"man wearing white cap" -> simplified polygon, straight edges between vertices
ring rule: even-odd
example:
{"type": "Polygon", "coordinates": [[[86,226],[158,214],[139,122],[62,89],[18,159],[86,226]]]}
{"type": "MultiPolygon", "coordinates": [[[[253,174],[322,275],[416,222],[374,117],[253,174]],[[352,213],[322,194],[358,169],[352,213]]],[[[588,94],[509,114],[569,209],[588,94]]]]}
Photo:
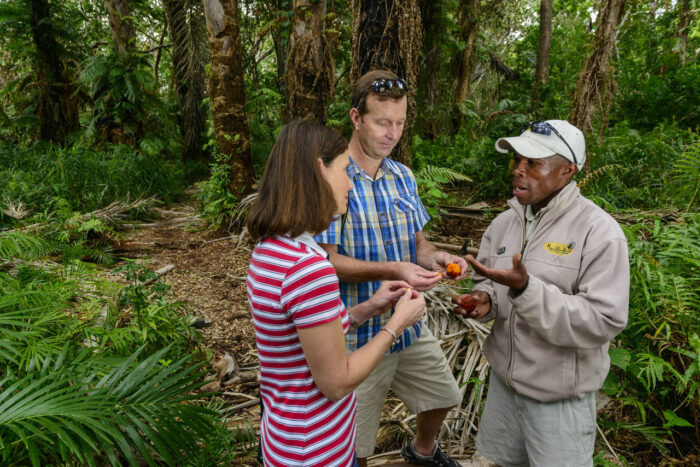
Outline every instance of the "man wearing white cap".
{"type": "Polygon", "coordinates": [[[623,232],[613,218],[581,194],[572,178],[585,162],[585,140],[580,130],[565,121],[531,122],[520,136],[498,139],[496,149],[501,153],[513,152],[513,198],[508,203],[511,209],[498,216],[484,233],[477,259],[469,255],[465,258],[474,269],[472,294],[478,304],[472,312],[457,306],[454,311],[479,320],[495,320],[484,346],[484,352],[492,368],[487,397],[475,444],[480,465],[592,466],[596,427],[595,393],[602,385],[609,371],[608,343],[626,326],[629,300],[629,266],[627,244],[623,232]]]}

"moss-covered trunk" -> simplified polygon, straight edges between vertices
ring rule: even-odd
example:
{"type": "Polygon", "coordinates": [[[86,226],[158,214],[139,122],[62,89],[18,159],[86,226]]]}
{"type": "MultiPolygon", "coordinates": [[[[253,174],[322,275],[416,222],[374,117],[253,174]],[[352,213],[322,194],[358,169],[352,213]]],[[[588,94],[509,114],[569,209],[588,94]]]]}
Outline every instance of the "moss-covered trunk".
{"type": "Polygon", "coordinates": [[[106,0],[106,4],[108,12],[109,20],[115,47],[115,49],[119,55],[123,55],[134,50],[134,39],[136,35],[136,31],[131,14],[131,4],[130,0],[106,0]]]}
{"type": "Polygon", "coordinates": [[[286,84],[289,95],[288,106],[288,115],[290,120],[299,119],[309,119],[325,123],[327,116],[327,108],[333,97],[333,88],[335,76],[335,67],[332,53],[334,46],[335,40],[327,35],[325,30],[326,0],[294,0],[294,22],[286,67],[286,84]]]}
{"type": "Polygon", "coordinates": [[[74,96],[76,88],[69,76],[65,66],[58,55],[59,48],[51,24],[50,6],[46,0],[29,0],[29,6],[31,31],[36,50],[36,61],[34,65],[39,93],[38,99],[37,114],[40,121],[40,138],[62,143],[68,134],[79,129],[79,117],[78,106],[74,96]]]}
{"type": "Polygon", "coordinates": [[[212,109],[214,129],[220,152],[230,156],[231,191],[236,195],[242,197],[251,192],[254,181],[254,172],[251,159],[250,140],[250,130],[246,112],[246,95],[239,28],[237,0],[204,0],[205,13],[208,33],[211,61],[208,86],[212,109]]]}
{"type": "Polygon", "coordinates": [[[465,45],[461,55],[461,59],[459,63],[456,90],[454,99],[453,122],[453,130],[455,134],[459,131],[462,125],[464,116],[459,107],[469,94],[471,86],[471,78],[474,67],[474,63],[473,54],[477,36],[478,26],[479,0],[463,0],[461,4],[460,13],[460,24],[461,38],[465,45]]]}
{"type": "MultiPolygon", "coordinates": [[[[603,113],[601,128],[607,127],[607,116],[612,99],[614,87],[614,82],[610,72],[610,60],[612,51],[616,41],[616,32],[626,0],[605,0],[599,13],[597,28],[593,39],[591,52],[581,72],[575,89],[570,122],[589,135],[593,133],[592,117],[596,109],[603,113]]],[[[586,161],[586,169],[590,167],[590,157],[586,161]]]]}
{"type": "Polygon", "coordinates": [[[533,108],[537,108],[541,100],[541,90],[548,80],[549,68],[549,60],[552,38],[552,0],[541,0],[539,14],[539,37],[535,77],[535,83],[531,98],[531,103],[533,108]]]}
{"type": "Polygon", "coordinates": [[[418,96],[425,100],[420,104],[424,114],[416,117],[418,127],[422,124],[422,137],[432,139],[442,132],[439,117],[437,112],[441,102],[440,72],[443,59],[442,54],[442,45],[447,39],[446,34],[447,28],[446,19],[446,11],[444,0],[421,0],[420,4],[423,33],[422,56],[425,65],[419,72],[418,88],[419,88],[418,96]]]}

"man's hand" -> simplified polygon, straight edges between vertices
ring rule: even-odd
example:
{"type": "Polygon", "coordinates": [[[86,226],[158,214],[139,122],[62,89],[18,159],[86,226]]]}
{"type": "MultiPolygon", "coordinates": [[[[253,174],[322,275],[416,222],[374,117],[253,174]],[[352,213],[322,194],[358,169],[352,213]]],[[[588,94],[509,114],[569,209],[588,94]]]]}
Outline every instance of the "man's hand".
{"type": "MultiPolygon", "coordinates": [[[[410,286],[407,282],[401,281],[383,281],[378,289],[369,300],[371,302],[372,308],[371,314],[363,318],[368,319],[383,314],[396,304],[410,286]]],[[[412,294],[417,295],[418,292],[412,290],[412,294]]]]}
{"type": "Polygon", "coordinates": [[[441,280],[441,276],[436,272],[430,271],[410,262],[395,262],[395,277],[408,283],[413,288],[419,291],[425,291],[430,289],[441,280]]]}
{"type": "Polygon", "coordinates": [[[522,261],[522,255],[518,253],[513,256],[513,267],[510,269],[499,269],[489,268],[478,261],[471,255],[466,255],[466,261],[473,267],[474,271],[487,278],[493,281],[511,288],[517,293],[521,292],[528,286],[529,276],[525,267],[522,261]]]}
{"type": "Polygon", "coordinates": [[[464,258],[453,255],[443,251],[436,251],[433,256],[433,270],[441,273],[443,277],[448,277],[456,281],[465,278],[468,272],[468,265],[464,258]],[[446,272],[447,264],[454,263],[460,266],[461,273],[455,277],[448,276],[446,272]]]}
{"type": "Polygon", "coordinates": [[[457,306],[452,310],[456,313],[468,318],[479,319],[485,316],[490,310],[491,306],[491,302],[488,294],[480,290],[474,290],[468,294],[452,297],[452,302],[457,306]],[[465,310],[461,305],[462,300],[467,295],[471,295],[476,301],[476,307],[470,311],[465,310]]]}

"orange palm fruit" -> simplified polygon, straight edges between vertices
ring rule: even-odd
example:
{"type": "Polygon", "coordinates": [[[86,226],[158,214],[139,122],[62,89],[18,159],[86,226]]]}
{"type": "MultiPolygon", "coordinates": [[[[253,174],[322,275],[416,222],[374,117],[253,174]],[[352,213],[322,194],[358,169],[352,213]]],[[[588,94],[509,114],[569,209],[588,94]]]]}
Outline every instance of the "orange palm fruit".
{"type": "Polygon", "coordinates": [[[451,263],[447,265],[446,270],[447,274],[451,277],[453,278],[459,276],[461,272],[461,269],[459,265],[455,263],[451,263]]]}

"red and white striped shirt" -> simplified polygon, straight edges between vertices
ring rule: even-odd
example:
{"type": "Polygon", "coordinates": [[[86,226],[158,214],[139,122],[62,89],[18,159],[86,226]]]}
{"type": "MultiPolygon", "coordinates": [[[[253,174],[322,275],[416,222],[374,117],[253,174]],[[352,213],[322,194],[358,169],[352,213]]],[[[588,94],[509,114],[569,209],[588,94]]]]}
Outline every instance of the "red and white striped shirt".
{"type": "Polygon", "coordinates": [[[261,370],[260,379],[260,391],[265,407],[261,423],[261,441],[264,463],[270,466],[351,466],[354,460],[356,399],[353,392],[335,403],[321,393],[314,381],[298,339],[297,328],[307,328],[327,323],[341,317],[344,333],[348,331],[348,316],[339,294],[338,279],[335,270],[310,235],[306,234],[295,239],[284,236],[260,239],[253,252],[247,282],[247,292],[252,311],[261,370]]]}

